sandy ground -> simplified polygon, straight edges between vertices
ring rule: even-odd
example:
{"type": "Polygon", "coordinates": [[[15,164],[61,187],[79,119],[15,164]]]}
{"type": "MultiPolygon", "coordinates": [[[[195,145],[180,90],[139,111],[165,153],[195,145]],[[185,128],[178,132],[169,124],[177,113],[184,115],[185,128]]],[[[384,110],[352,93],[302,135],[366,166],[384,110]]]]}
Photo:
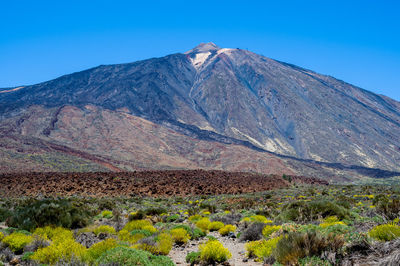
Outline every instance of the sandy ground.
{"type": "MultiPolygon", "coordinates": [[[[256,262],[253,260],[248,260],[246,263],[242,260],[246,259],[245,252],[245,246],[244,248],[245,243],[240,242],[236,239],[225,237],[220,236],[218,232],[212,232],[208,234],[218,239],[223,245],[225,247],[231,252],[232,256],[228,261],[229,265],[235,266],[239,266],[243,265],[250,266],[262,265],[262,263],[256,262]]],[[[193,251],[198,251],[198,247],[200,243],[207,241],[204,239],[199,241],[197,240],[190,241],[185,245],[187,246],[179,247],[174,246],[168,256],[172,259],[175,264],[180,265],[191,265],[186,263],[185,259],[187,254],[193,251]]]]}

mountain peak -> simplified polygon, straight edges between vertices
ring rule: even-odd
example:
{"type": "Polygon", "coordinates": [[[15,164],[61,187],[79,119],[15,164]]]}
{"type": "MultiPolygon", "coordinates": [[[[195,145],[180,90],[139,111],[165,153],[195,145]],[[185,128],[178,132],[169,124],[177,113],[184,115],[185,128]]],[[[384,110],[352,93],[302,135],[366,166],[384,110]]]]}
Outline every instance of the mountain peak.
{"type": "Polygon", "coordinates": [[[209,43],[201,43],[194,48],[186,52],[185,53],[185,54],[198,53],[202,53],[214,51],[221,49],[221,48],[217,46],[217,45],[212,42],[207,42],[209,43]]]}

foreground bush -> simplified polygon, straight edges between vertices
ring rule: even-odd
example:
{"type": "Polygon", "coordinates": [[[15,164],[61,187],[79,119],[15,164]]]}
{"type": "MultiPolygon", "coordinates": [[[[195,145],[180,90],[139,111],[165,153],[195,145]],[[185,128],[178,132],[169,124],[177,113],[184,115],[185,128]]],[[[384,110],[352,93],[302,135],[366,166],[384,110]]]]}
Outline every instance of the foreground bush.
{"type": "Polygon", "coordinates": [[[271,234],[281,229],[281,226],[267,225],[263,228],[262,232],[263,236],[267,238],[268,238],[272,235],[271,234]]]}
{"type": "Polygon", "coordinates": [[[206,243],[199,246],[200,256],[200,260],[206,263],[210,264],[219,263],[223,262],[227,260],[232,256],[228,249],[223,246],[218,240],[211,240],[206,243]]]}
{"type": "Polygon", "coordinates": [[[236,226],[229,224],[227,225],[226,225],[220,229],[219,228],[219,233],[223,236],[225,236],[236,231],[236,226]]]}
{"type": "Polygon", "coordinates": [[[152,226],[152,223],[150,221],[146,220],[132,220],[132,221],[127,223],[124,227],[123,229],[128,231],[144,229],[144,227],[152,226]]]}
{"type": "Polygon", "coordinates": [[[190,238],[190,236],[187,231],[183,228],[175,228],[170,231],[170,233],[174,242],[178,244],[184,244],[188,242],[190,238]]]}
{"type": "Polygon", "coordinates": [[[203,218],[201,219],[196,222],[196,226],[204,232],[206,232],[208,229],[209,224],[211,223],[209,219],[207,218],[203,218]]]}
{"type": "Polygon", "coordinates": [[[155,256],[148,252],[141,250],[134,249],[125,247],[116,247],[116,248],[109,250],[97,259],[96,263],[100,265],[128,265],[159,266],[173,266],[174,264],[168,257],[162,256],[155,256]]]}
{"type": "Polygon", "coordinates": [[[165,233],[161,233],[155,237],[152,237],[144,238],[138,241],[133,247],[137,249],[143,250],[151,253],[155,255],[168,255],[171,249],[172,249],[173,241],[171,235],[165,233]]]}
{"type": "Polygon", "coordinates": [[[208,228],[209,231],[217,231],[221,229],[223,226],[224,228],[224,224],[222,222],[218,221],[214,221],[214,222],[209,223],[208,228]]]}
{"type": "Polygon", "coordinates": [[[33,237],[31,235],[27,235],[23,233],[19,232],[15,232],[3,238],[2,242],[9,246],[10,249],[14,252],[18,253],[22,252],[23,248],[27,245],[33,241],[33,237]]]}
{"type": "Polygon", "coordinates": [[[325,251],[329,251],[336,252],[343,247],[344,243],[343,237],[330,234],[326,236],[316,231],[310,231],[302,233],[291,232],[279,240],[273,253],[276,260],[280,263],[284,265],[296,265],[299,259],[307,257],[319,256],[325,251]]]}
{"type": "Polygon", "coordinates": [[[73,199],[51,198],[45,199],[30,199],[18,206],[16,208],[11,217],[7,221],[7,225],[13,227],[25,230],[30,231],[38,227],[42,227],[48,225],[61,226],[67,228],[82,228],[89,224],[90,220],[94,213],[86,207],[83,203],[73,199]]]}
{"type": "Polygon", "coordinates": [[[400,237],[400,226],[397,225],[393,223],[389,223],[389,224],[378,225],[370,230],[369,233],[370,236],[381,241],[389,241],[400,237]]]}
{"type": "Polygon", "coordinates": [[[250,257],[254,257],[258,258],[259,261],[263,261],[271,256],[277,245],[277,244],[281,238],[282,237],[276,237],[278,238],[273,238],[269,240],[266,240],[254,241],[246,243],[245,248],[247,252],[247,256],[250,257]]]}
{"type": "Polygon", "coordinates": [[[32,259],[40,263],[49,264],[53,265],[60,261],[70,261],[73,257],[79,259],[83,259],[86,254],[86,248],[80,244],[76,242],[71,238],[66,239],[54,242],[48,247],[40,248],[31,256],[31,260],[32,259]]]}
{"type": "Polygon", "coordinates": [[[117,241],[114,239],[108,238],[110,239],[107,239],[98,243],[94,244],[88,249],[85,257],[85,261],[90,263],[94,263],[101,255],[107,251],[116,247],[117,247],[117,241]]]}
{"type": "Polygon", "coordinates": [[[97,236],[101,233],[103,233],[111,235],[116,234],[116,231],[114,227],[107,225],[103,225],[96,227],[93,231],[93,233],[97,236]]]}

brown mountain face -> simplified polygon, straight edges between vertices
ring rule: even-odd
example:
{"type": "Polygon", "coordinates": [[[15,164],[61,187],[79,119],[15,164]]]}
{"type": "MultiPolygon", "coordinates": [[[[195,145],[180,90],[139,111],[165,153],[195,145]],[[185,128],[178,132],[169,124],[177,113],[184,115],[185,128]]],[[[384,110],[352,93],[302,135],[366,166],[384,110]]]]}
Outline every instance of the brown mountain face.
{"type": "Polygon", "coordinates": [[[232,171],[252,171],[267,174],[290,174],[318,176],[334,180],[353,180],[364,176],[383,177],[400,175],[400,102],[360,89],[336,79],[239,49],[222,49],[211,43],[199,46],[185,53],[120,65],[101,66],[35,85],[0,90],[0,171],[4,172],[41,170],[46,171],[90,171],[148,169],[216,169],[232,171]]]}

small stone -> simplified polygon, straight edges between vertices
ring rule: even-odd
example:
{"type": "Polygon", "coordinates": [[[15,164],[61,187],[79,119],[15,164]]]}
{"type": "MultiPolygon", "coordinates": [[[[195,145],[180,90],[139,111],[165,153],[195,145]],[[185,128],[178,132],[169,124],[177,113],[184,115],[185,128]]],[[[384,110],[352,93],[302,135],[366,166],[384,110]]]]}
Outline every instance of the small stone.
{"type": "Polygon", "coordinates": [[[248,258],[244,258],[242,261],[244,262],[248,262],[248,258]]]}
{"type": "Polygon", "coordinates": [[[15,257],[10,261],[11,266],[12,265],[16,265],[20,263],[20,262],[19,258],[15,257]]]}

